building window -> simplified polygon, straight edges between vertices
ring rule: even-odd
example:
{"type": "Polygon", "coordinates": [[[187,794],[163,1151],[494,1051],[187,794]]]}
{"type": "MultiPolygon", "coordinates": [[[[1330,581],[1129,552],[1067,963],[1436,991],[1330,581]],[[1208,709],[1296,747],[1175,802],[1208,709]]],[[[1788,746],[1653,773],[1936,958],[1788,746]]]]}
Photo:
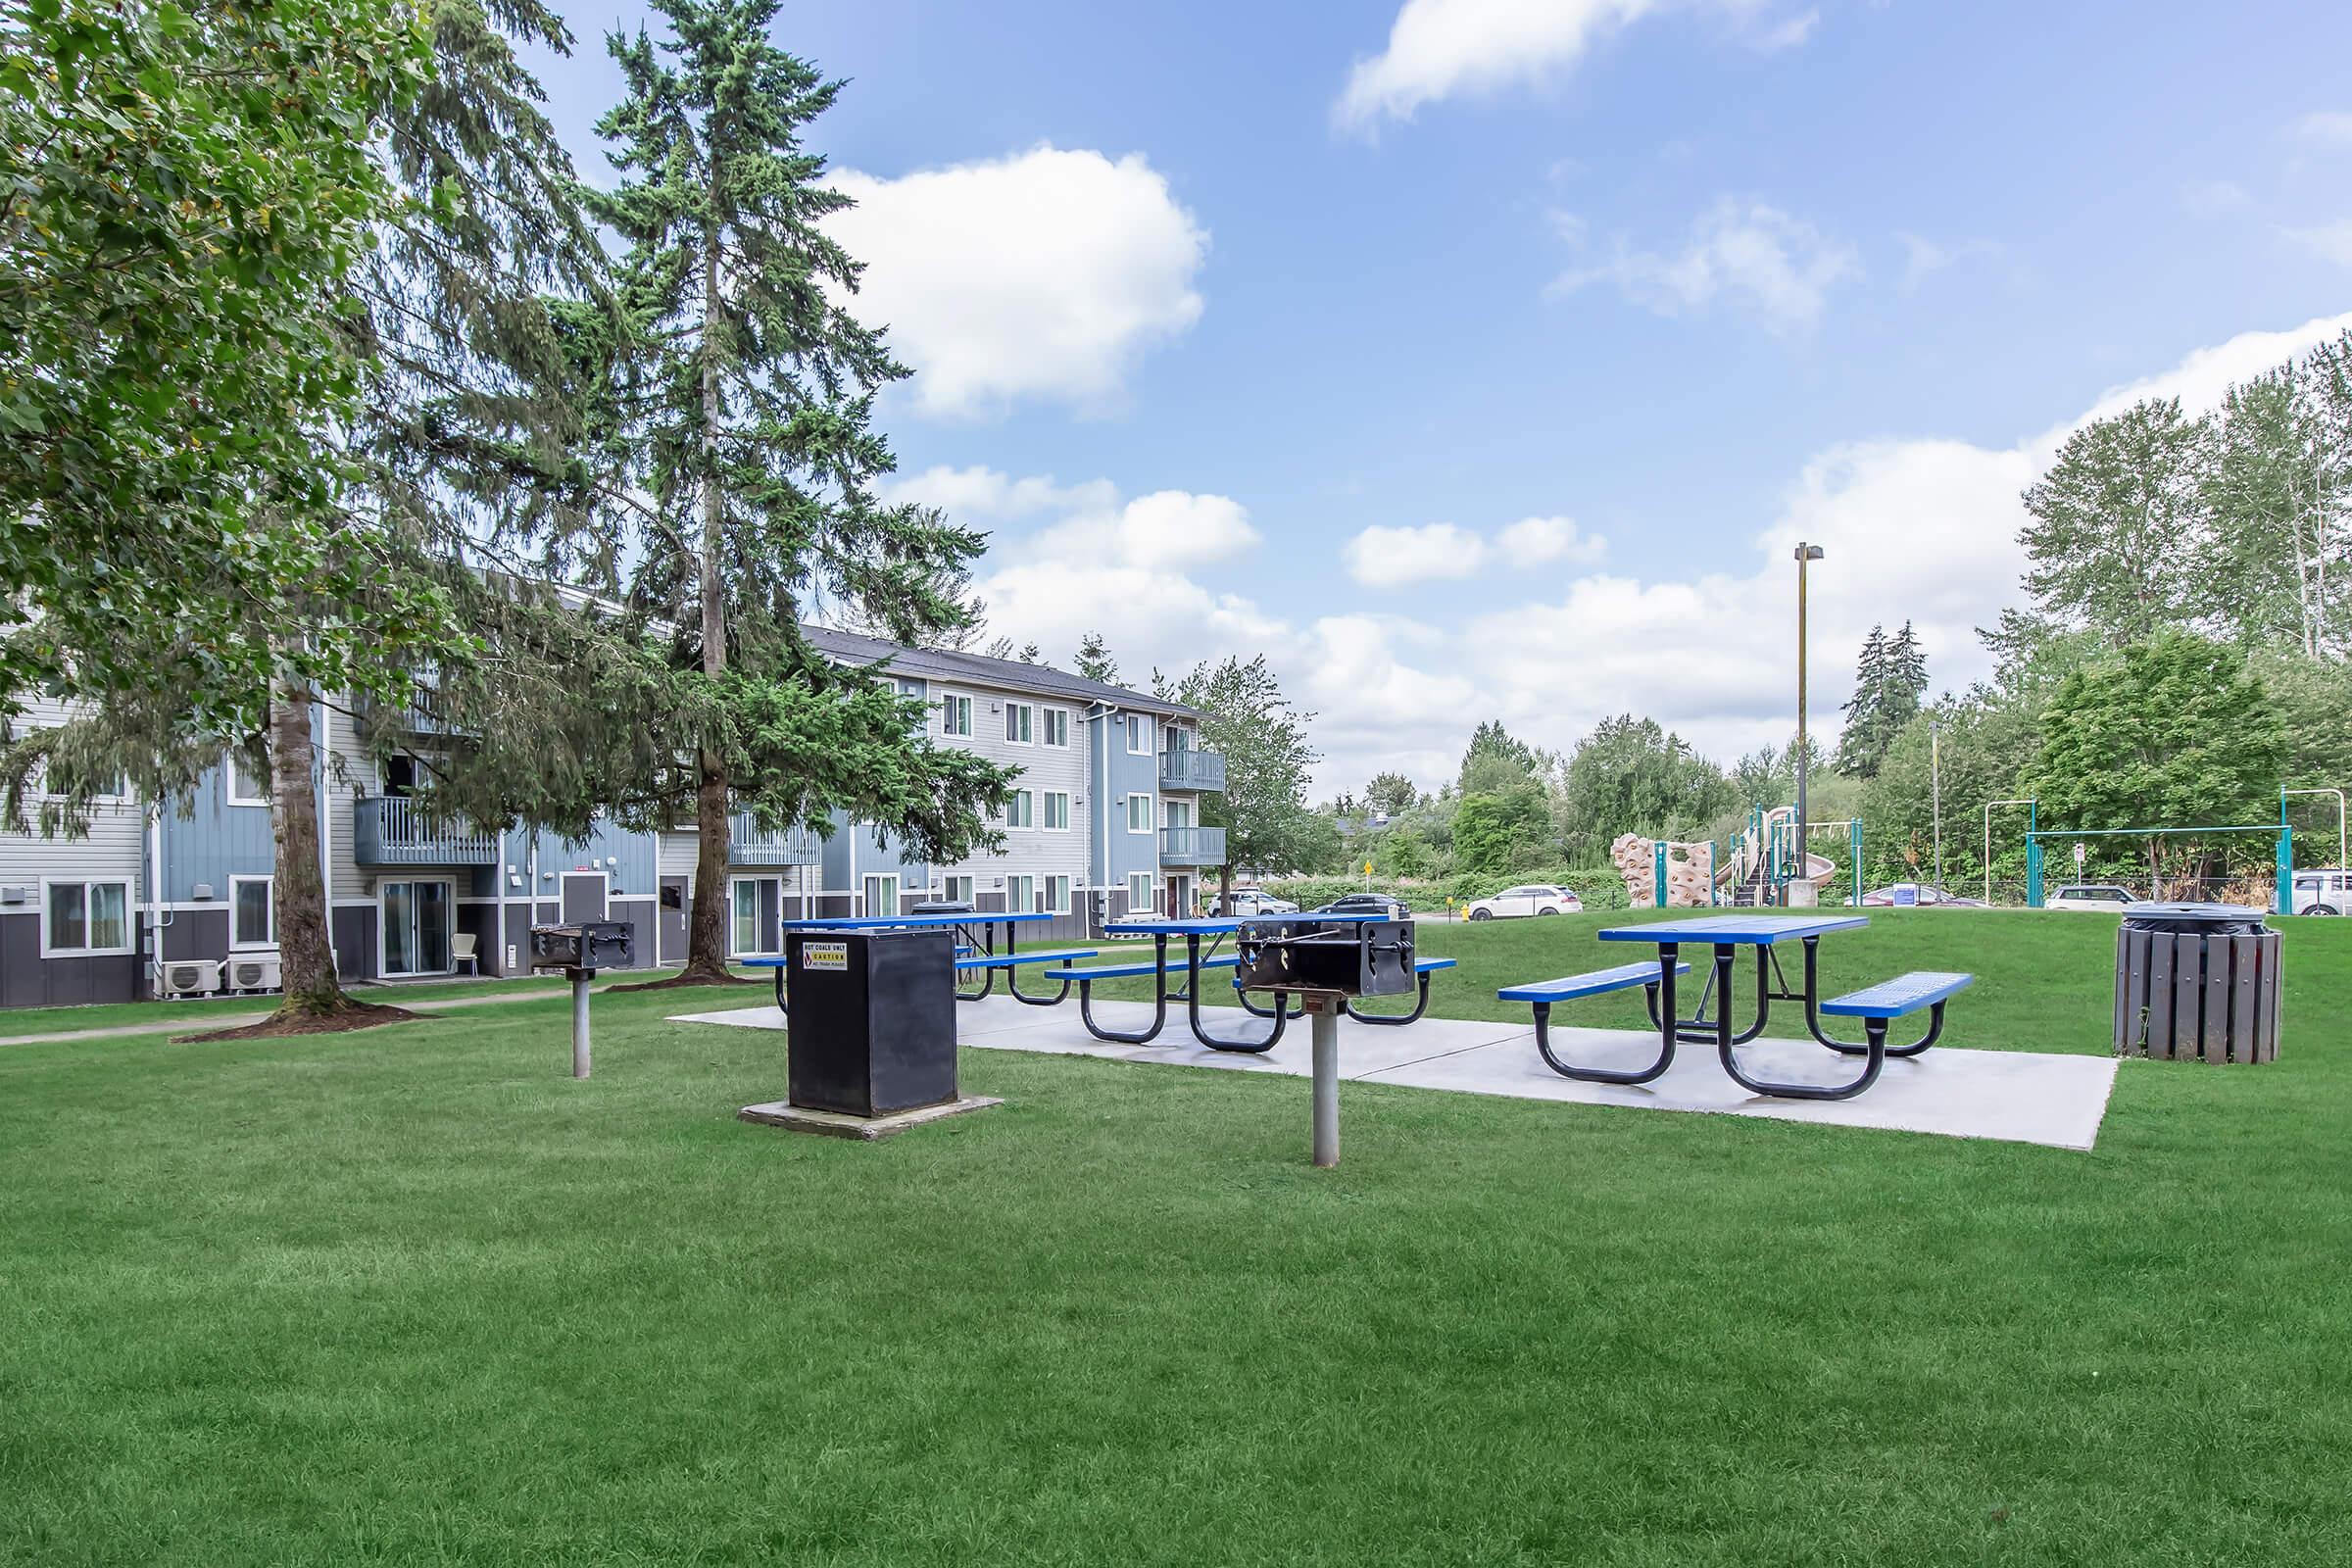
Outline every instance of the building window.
{"type": "Polygon", "coordinates": [[[900,914],[899,877],[895,874],[877,874],[863,877],[864,911],[867,916],[896,916],[900,914]]]}
{"type": "Polygon", "coordinates": [[[1135,914],[1156,912],[1154,878],[1151,872],[1131,872],[1126,878],[1128,897],[1128,913],[1135,914]]]}
{"type": "Polygon", "coordinates": [[[1049,913],[1065,914],[1071,913],[1072,878],[1064,873],[1046,877],[1046,907],[1049,913]]]}
{"type": "Polygon", "coordinates": [[[41,949],[42,956],[85,956],[124,955],[132,951],[125,881],[78,881],[45,882],[41,949]]]}
{"type": "Polygon", "coordinates": [[[1052,791],[1045,793],[1045,827],[1050,830],[1066,830],[1070,825],[1070,795],[1066,792],[1052,791]]]}
{"type": "Polygon", "coordinates": [[[231,949],[270,948],[275,946],[273,877],[236,876],[229,877],[232,923],[231,949]]]}
{"type": "Polygon", "coordinates": [[[1004,708],[1004,737],[1007,743],[1026,746],[1033,743],[1035,709],[1031,704],[1009,703],[1004,708]]]}
{"type": "Polygon", "coordinates": [[[1152,811],[1153,797],[1147,793],[1131,794],[1126,797],[1127,828],[1130,833],[1149,834],[1153,831],[1152,811]]]}
{"type": "Polygon", "coordinates": [[[942,730],[944,734],[968,738],[972,733],[971,698],[949,695],[941,700],[942,730]]]}
{"type": "Polygon", "coordinates": [[[1048,747],[1064,748],[1068,747],[1068,710],[1060,709],[1048,709],[1043,710],[1041,744],[1048,747]]]}
{"type": "Polygon", "coordinates": [[[1006,878],[1006,908],[1008,912],[1023,913],[1036,911],[1036,877],[1029,875],[1013,875],[1006,878]]]}
{"type": "Polygon", "coordinates": [[[1149,717],[1139,714],[1131,714],[1126,716],[1126,750],[1131,755],[1144,756],[1151,755],[1153,724],[1149,717]]]}
{"type": "Polygon", "coordinates": [[[766,954],[772,951],[762,940],[760,913],[760,879],[737,878],[731,884],[731,944],[735,954],[754,956],[766,954]]]}
{"type": "Polygon", "coordinates": [[[1007,796],[1004,809],[1004,822],[1007,828],[1028,828],[1034,826],[1034,793],[1026,790],[1015,790],[1007,796]]]}
{"type": "Polygon", "coordinates": [[[948,902],[970,904],[974,902],[975,892],[975,881],[971,875],[953,874],[945,877],[943,883],[943,898],[948,902]]]}
{"type": "Polygon", "coordinates": [[[233,806],[268,807],[270,803],[268,779],[258,775],[241,749],[233,748],[225,755],[223,775],[226,787],[226,804],[233,806]]]}

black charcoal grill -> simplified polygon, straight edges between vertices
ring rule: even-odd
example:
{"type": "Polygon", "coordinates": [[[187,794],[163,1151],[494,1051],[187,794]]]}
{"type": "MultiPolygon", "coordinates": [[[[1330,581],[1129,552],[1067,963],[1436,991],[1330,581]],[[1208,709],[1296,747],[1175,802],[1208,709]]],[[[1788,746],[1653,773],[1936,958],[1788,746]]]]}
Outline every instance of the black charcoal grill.
{"type": "Polygon", "coordinates": [[[1351,997],[1408,994],[1415,986],[1414,928],[1410,921],[1386,919],[1339,920],[1306,915],[1245,921],[1238,936],[1239,981],[1243,990],[1351,997]]]}
{"type": "Polygon", "coordinates": [[[601,968],[629,966],[633,949],[632,927],[628,922],[608,920],[550,926],[533,926],[530,931],[532,969],[585,970],[591,974],[601,968]]]}

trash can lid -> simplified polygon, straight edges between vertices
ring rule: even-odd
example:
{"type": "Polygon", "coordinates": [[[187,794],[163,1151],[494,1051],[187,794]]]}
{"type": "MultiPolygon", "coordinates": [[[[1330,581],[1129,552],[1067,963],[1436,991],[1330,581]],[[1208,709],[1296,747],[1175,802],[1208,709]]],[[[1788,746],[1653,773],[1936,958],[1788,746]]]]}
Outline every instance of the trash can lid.
{"type": "Polygon", "coordinates": [[[2235,935],[2264,933],[2264,911],[2243,906],[2215,903],[2176,902],[2135,902],[2126,906],[2122,921],[2126,928],[2138,930],[2235,935]]]}

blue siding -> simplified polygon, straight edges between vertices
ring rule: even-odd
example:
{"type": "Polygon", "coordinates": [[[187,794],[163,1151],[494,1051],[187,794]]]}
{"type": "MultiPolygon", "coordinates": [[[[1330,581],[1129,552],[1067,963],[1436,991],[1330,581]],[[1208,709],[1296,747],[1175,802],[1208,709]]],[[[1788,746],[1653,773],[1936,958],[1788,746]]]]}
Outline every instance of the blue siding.
{"type": "MultiPolygon", "coordinates": [[[[563,871],[576,867],[607,870],[610,890],[612,895],[648,895],[658,892],[656,838],[651,834],[626,832],[609,821],[598,821],[584,841],[569,842],[549,831],[537,835],[538,866],[541,876],[535,897],[552,902],[558,899],[563,871]],[[609,857],[616,863],[605,864],[609,857]]],[[[521,866],[524,842],[520,834],[509,834],[509,860],[521,866]]]]}
{"type": "Polygon", "coordinates": [[[190,902],[197,884],[209,884],[212,899],[227,905],[230,875],[270,875],[275,865],[270,809],[266,806],[227,806],[224,770],[217,768],[200,782],[188,804],[190,814],[183,815],[176,806],[167,806],[161,813],[165,873],[162,899],[172,904],[190,902]]]}
{"type": "Polygon", "coordinates": [[[1130,872],[1158,870],[1158,755],[1132,755],[1127,751],[1124,715],[1090,723],[1090,804],[1089,816],[1091,880],[1097,885],[1122,889],[1130,872]],[[1152,825],[1150,833],[1129,833],[1125,798],[1133,792],[1153,795],[1152,825]]]}
{"type": "Polygon", "coordinates": [[[895,838],[886,850],[871,825],[849,825],[841,812],[833,813],[834,832],[823,841],[820,864],[823,890],[861,892],[863,876],[894,873],[900,876],[902,893],[927,885],[929,868],[925,862],[903,859],[904,845],[895,838]],[[855,869],[852,865],[853,845],[855,849],[855,869]]]}

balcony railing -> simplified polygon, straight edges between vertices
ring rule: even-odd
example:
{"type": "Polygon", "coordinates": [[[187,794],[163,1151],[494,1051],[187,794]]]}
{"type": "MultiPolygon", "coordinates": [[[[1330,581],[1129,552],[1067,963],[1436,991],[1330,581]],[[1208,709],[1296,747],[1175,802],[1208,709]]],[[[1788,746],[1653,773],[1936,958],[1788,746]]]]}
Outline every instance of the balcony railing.
{"type": "Polygon", "coordinates": [[[1168,827],[1162,829],[1160,859],[1163,865],[1194,866],[1215,866],[1224,864],[1226,857],[1226,829],[1222,827],[1168,827]]]}
{"type": "Polygon", "coordinates": [[[737,812],[731,817],[730,863],[751,866],[804,866],[821,863],[821,841],[811,829],[798,826],[778,829],[762,828],[750,812],[737,812]]]}
{"type": "Polygon", "coordinates": [[[1188,749],[1171,749],[1160,753],[1159,775],[1162,790],[1221,792],[1226,788],[1226,761],[1221,754],[1188,749]]]}
{"type": "Polygon", "coordinates": [[[404,797],[368,797],[354,802],[354,858],[361,867],[492,865],[497,863],[497,837],[467,825],[428,816],[404,797]]]}

